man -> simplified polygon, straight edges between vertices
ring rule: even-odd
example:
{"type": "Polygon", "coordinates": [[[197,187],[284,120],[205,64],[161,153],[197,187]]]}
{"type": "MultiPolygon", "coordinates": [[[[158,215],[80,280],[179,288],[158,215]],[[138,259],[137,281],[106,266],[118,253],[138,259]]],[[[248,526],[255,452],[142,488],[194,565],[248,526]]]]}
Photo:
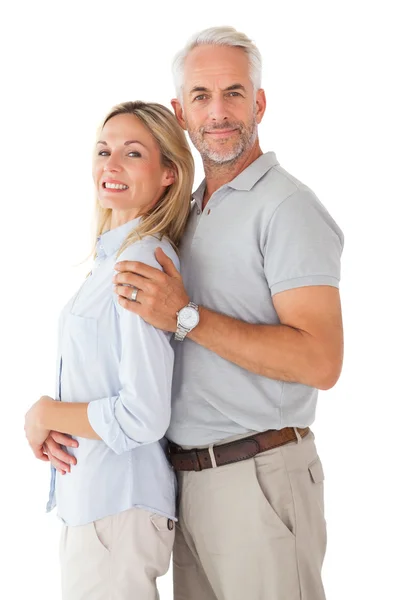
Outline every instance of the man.
{"type": "Polygon", "coordinates": [[[197,35],[175,59],[174,71],[178,97],[171,102],[177,118],[202,156],[206,178],[196,192],[181,249],[181,276],[160,249],[155,252],[164,273],[140,263],[121,263],[115,282],[121,305],[160,329],[176,332],[172,420],[167,435],[170,441],[170,459],[178,474],[180,507],[174,552],[174,594],[176,600],[321,600],[325,597],[321,577],[326,540],[323,506],[323,471],[309,427],[314,419],[318,389],[330,389],[341,372],[343,346],[341,312],[338,288],[343,237],[341,231],[311,190],[281,168],[273,152],[261,152],[257,131],[267,105],[261,85],[261,60],[258,50],[247,37],[231,28],[212,28],[197,35]]]}
{"type": "Polygon", "coordinates": [[[261,85],[261,60],[258,50],[247,37],[231,28],[213,28],[197,35],[176,58],[174,65],[178,97],[171,102],[180,125],[187,130],[204,163],[205,179],[194,195],[192,210],[181,249],[182,278],[161,250],[156,255],[165,273],[139,263],[122,263],[115,280],[121,304],[158,328],[176,332],[176,364],[173,387],[173,413],[169,432],[171,460],[179,475],[180,509],[174,553],[174,587],[176,600],[236,600],[263,598],[270,600],[321,600],[324,596],[321,573],[326,541],[323,507],[323,470],[308,426],[313,422],[318,389],[330,389],[341,372],[343,343],[340,301],[338,289],[343,236],[339,228],[311,191],[281,168],[273,153],[261,154],[257,131],[267,105],[261,85]],[[131,287],[135,287],[136,302],[131,302],[131,287]]]}

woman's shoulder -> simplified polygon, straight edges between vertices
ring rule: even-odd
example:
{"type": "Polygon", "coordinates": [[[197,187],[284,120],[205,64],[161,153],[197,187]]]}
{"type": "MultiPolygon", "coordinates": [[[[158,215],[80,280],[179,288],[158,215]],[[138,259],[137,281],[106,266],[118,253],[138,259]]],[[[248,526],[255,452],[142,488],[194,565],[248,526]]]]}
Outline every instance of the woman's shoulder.
{"type": "Polygon", "coordinates": [[[135,241],[130,245],[117,257],[116,262],[126,261],[124,260],[142,262],[151,266],[161,269],[161,267],[155,257],[155,251],[159,246],[164,252],[173,262],[176,268],[179,269],[180,265],[179,259],[176,251],[169,240],[164,237],[161,239],[151,235],[147,235],[139,240],[135,241]]]}

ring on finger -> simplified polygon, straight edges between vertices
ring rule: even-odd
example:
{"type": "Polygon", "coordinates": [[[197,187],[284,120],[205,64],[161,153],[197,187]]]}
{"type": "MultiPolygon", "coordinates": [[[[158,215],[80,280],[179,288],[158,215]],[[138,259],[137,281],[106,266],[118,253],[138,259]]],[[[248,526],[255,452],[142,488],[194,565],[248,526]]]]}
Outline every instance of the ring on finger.
{"type": "Polygon", "coordinates": [[[131,300],[135,302],[136,302],[138,293],[138,290],[139,292],[138,288],[134,287],[132,292],[131,295],[131,300]]]}

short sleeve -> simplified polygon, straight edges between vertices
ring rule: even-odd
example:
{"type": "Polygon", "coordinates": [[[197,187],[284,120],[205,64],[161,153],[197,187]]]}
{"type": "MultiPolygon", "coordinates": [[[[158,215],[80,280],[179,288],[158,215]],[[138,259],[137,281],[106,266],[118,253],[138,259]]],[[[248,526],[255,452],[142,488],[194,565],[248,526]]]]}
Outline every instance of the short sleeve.
{"type": "Polygon", "coordinates": [[[269,223],[264,253],[264,269],[268,284],[272,295],[280,292],[299,287],[322,285],[339,287],[340,275],[340,263],[344,240],[342,231],[322,204],[309,189],[298,189],[278,206],[269,223]]]}

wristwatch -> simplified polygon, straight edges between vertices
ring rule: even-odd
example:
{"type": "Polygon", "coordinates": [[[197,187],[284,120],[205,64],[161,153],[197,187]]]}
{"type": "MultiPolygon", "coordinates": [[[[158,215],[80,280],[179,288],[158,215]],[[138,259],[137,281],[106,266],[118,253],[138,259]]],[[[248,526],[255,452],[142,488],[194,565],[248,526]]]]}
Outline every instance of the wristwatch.
{"type": "Polygon", "coordinates": [[[199,313],[199,306],[192,302],[188,302],[190,303],[184,307],[177,312],[177,329],[175,333],[175,340],[179,341],[183,341],[188,333],[198,325],[200,316],[199,313]]]}

